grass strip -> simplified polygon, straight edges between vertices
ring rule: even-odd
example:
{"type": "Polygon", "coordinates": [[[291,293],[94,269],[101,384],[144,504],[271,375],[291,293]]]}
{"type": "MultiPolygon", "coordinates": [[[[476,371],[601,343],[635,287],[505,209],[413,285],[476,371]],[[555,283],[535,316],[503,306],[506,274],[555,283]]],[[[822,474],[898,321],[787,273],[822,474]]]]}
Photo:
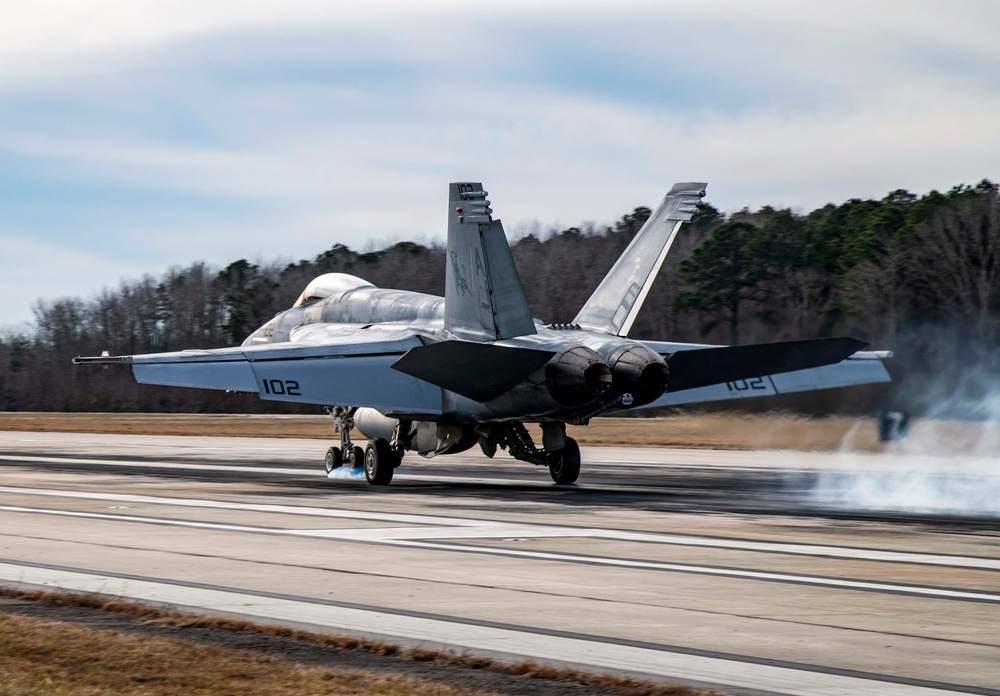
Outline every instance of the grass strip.
{"type": "Polygon", "coordinates": [[[0,695],[84,696],[135,693],[153,696],[211,695],[216,696],[296,696],[303,694],[358,696],[484,696],[488,693],[373,673],[304,666],[281,658],[174,639],[140,636],[27,617],[0,614],[0,695]]]}
{"type": "MultiPolygon", "coordinates": [[[[228,667],[219,672],[221,681],[206,682],[214,666],[192,662],[205,646],[169,639],[150,639],[118,634],[113,646],[90,634],[108,633],[82,628],[83,633],[49,629],[31,633],[30,640],[9,640],[19,629],[0,613],[0,696],[19,694],[67,694],[71,696],[112,693],[142,685],[144,694],[206,693],[281,696],[286,693],[370,694],[447,696],[484,693],[407,681],[370,684],[357,681],[357,674],[345,671],[341,682],[333,669],[328,676],[285,660],[289,666],[275,671],[288,681],[299,677],[312,680],[296,690],[281,691],[281,680],[269,688],[249,691],[243,688],[246,678],[255,679],[276,658],[247,654],[244,668],[228,667]],[[17,684],[2,675],[20,674],[17,665],[9,662],[11,655],[30,664],[26,683],[17,684]],[[147,668],[143,656],[164,662],[147,668]],[[191,663],[190,672],[173,674],[169,669],[183,670],[187,661],[191,663]],[[240,688],[219,690],[228,679],[240,688]],[[107,685],[87,680],[107,675],[107,685]],[[175,652],[160,643],[182,643],[175,652]],[[97,690],[61,690],[76,685],[97,690]],[[350,691],[362,686],[381,690],[350,691]],[[189,685],[181,690],[168,690],[179,684],[189,685]],[[86,678],[73,680],[74,672],[79,672],[86,678]],[[326,684],[329,690],[310,690],[326,684]],[[184,654],[186,658],[174,660],[172,656],[184,654]],[[148,653],[142,646],[149,640],[148,653]],[[95,660],[93,669],[86,660],[95,660]]],[[[227,618],[212,617],[115,599],[100,595],[24,590],[0,587],[0,596],[68,608],[87,608],[135,617],[152,626],[211,629],[302,641],[342,650],[355,650],[375,655],[582,686],[610,696],[723,696],[720,692],[697,690],[681,685],[664,685],[630,678],[543,665],[532,661],[510,662],[489,657],[420,648],[406,648],[390,643],[347,636],[330,635],[227,618]]],[[[211,660],[223,659],[210,652],[211,660]]]]}

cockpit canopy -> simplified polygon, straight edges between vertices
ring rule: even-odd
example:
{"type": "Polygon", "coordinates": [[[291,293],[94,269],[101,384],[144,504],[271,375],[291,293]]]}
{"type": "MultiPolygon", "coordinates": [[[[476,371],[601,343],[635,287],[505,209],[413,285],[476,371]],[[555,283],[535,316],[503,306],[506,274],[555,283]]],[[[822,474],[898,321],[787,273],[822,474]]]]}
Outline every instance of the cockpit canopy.
{"type": "Polygon", "coordinates": [[[328,273],[317,277],[310,282],[292,307],[300,307],[339,293],[352,289],[364,287],[376,287],[370,283],[353,275],[341,273],[328,273]]]}

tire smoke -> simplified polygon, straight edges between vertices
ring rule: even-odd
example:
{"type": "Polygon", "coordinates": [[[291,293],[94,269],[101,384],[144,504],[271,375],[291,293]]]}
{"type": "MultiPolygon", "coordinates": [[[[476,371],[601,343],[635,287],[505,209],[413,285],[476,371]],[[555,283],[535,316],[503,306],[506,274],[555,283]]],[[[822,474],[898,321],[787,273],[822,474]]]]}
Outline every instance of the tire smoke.
{"type": "Polygon", "coordinates": [[[848,433],[841,446],[841,468],[822,471],[810,491],[811,502],[819,506],[855,510],[1000,517],[1000,380],[985,370],[967,372],[959,384],[951,383],[949,394],[944,385],[926,392],[927,415],[912,425],[908,439],[887,444],[884,455],[859,454],[851,445],[854,433],[848,433]]]}
{"type": "Polygon", "coordinates": [[[346,465],[343,465],[328,472],[327,477],[331,479],[343,479],[352,480],[365,479],[364,466],[351,467],[346,465]]]}

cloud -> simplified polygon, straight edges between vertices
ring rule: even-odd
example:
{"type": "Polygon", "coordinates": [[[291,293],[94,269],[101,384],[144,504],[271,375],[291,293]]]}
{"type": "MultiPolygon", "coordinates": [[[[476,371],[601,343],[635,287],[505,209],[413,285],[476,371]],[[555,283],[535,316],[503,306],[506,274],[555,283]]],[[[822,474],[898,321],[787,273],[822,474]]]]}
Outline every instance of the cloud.
{"type": "MultiPolygon", "coordinates": [[[[95,273],[74,275],[77,293],[99,288],[108,277],[202,260],[223,264],[239,258],[310,257],[337,242],[361,248],[373,239],[443,236],[444,185],[458,179],[483,180],[509,230],[536,219],[546,226],[609,221],[639,205],[653,205],[674,180],[707,179],[710,201],[727,210],[770,204],[807,208],[856,196],[880,196],[901,186],[919,192],[991,176],[1000,154],[1000,135],[993,125],[1000,106],[1000,48],[992,35],[1000,10],[970,2],[803,3],[791,2],[626,3],[512,2],[503,3],[151,2],[15,2],[0,29],[0,241],[7,250],[29,238],[50,245],[51,258],[91,258],[95,273]]],[[[0,273],[20,278],[14,264],[38,263],[31,276],[50,274],[45,254],[2,254],[0,273]]],[[[30,302],[7,282],[7,316],[27,319],[30,302]]]]}
{"type": "Polygon", "coordinates": [[[69,250],[62,246],[26,236],[4,239],[3,272],[0,276],[0,329],[18,328],[32,317],[30,309],[39,298],[74,297],[87,297],[104,288],[116,287],[123,277],[141,277],[147,269],[141,265],[131,264],[118,259],[109,259],[85,251],[69,250]]]}

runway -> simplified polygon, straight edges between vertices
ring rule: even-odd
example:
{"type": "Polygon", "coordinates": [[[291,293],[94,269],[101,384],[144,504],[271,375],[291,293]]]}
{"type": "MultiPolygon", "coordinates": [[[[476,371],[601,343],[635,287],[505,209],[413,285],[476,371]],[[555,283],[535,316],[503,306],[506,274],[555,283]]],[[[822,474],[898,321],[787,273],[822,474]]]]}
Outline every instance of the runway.
{"type": "MultiPolygon", "coordinates": [[[[816,472],[846,466],[835,454],[584,448],[584,473],[577,487],[554,487],[545,470],[499,456],[491,461],[477,454],[425,460],[408,455],[389,489],[370,488],[364,481],[327,479],[320,463],[326,441],[259,439],[121,436],[2,432],[0,436],[0,582],[98,592],[323,631],[369,635],[404,643],[547,661],[749,693],[798,694],[1000,694],[1000,521],[824,509],[806,495],[816,472]]],[[[848,466],[892,467],[892,457],[866,454],[848,466]]]]}

